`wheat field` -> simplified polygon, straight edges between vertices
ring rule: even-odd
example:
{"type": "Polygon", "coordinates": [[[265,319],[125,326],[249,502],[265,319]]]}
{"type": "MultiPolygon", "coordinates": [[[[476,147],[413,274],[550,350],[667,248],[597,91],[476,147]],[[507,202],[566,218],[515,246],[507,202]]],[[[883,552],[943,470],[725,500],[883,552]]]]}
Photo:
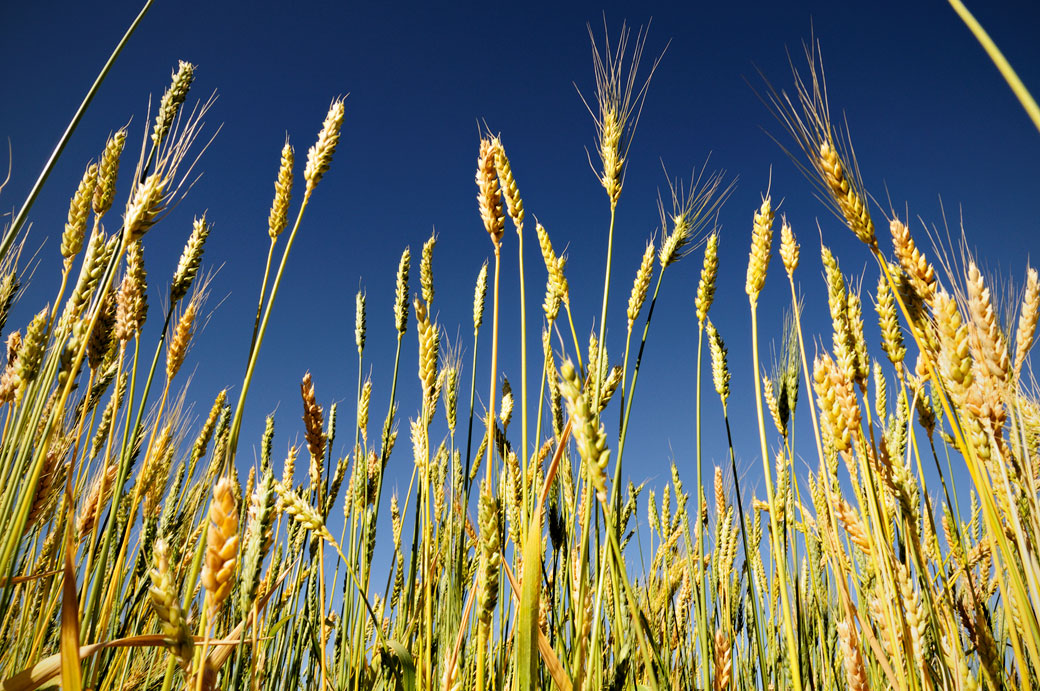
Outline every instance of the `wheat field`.
{"type": "MultiPolygon", "coordinates": [[[[0,247],[0,323],[8,350],[0,381],[0,518],[0,689],[385,689],[614,689],[1037,689],[1040,681],[1040,400],[1030,360],[1040,308],[1038,271],[1018,265],[1013,291],[987,275],[964,241],[947,246],[871,196],[858,167],[849,130],[831,116],[817,43],[807,43],[787,87],[760,86],[790,156],[871,260],[853,267],[783,215],[781,174],[763,186],[758,208],[740,209],[746,226],[720,233],[716,222],[734,187],[722,172],[703,171],[670,188],[642,257],[613,257],[616,212],[655,63],[643,58],[645,34],[623,29],[614,40],[593,42],[595,93],[586,101],[594,121],[589,155],[610,217],[600,245],[562,247],[526,207],[500,133],[484,130],[474,143],[476,207],[465,242],[485,245],[489,261],[473,268],[472,323],[439,324],[434,272],[435,234],[414,254],[405,247],[395,271],[394,328],[369,328],[365,291],[354,298],[357,389],[333,395],[306,373],[300,384],[301,410],[266,417],[261,439],[244,439],[247,397],[278,300],[312,196],[323,193],[342,133],[349,124],[348,100],[335,98],[313,141],[287,140],[278,152],[263,269],[248,353],[225,364],[243,377],[212,401],[194,399],[186,369],[215,278],[203,262],[212,223],[198,213],[171,276],[147,272],[143,241],[177,204],[191,206],[191,174],[205,163],[207,99],[193,100],[194,64],[181,61],[147,123],[103,135],[70,200],[56,272],[46,258],[31,278],[54,292],[25,324],[7,324],[25,281],[35,189],[7,224],[0,247]],[[695,323],[695,478],[642,481],[627,439],[645,349],[665,318],[695,323]],[[712,319],[718,277],[734,271],[745,278],[746,332],[722,333],[712,319]],[[686,315],[654,314],[666,272],[680,262],[699,265],[699,278],[686,315]],[[768,293],[789,302],[778,357],[760,357],[759,300],[768,293]],[[521,324],[521,364],[511,382],[499,364],[500,323],[521,324]],[[731,419],[756,438],[755,493],[737,466],[731,419]],[[390,389],[380,391],[366,374],[366,347],[396,350],[390,389]],[[602,282],[567,276],[568,253],[606,257],[602,282]],[[805,292],[826,292],[825,332],[803,329],[805,292]],[[626,322],[610,324],[624,352],[607,352],[608,306],[627,295],[626,322]],[[700,449],[706,437],[727,439],[728,462],[710,464],[700,449]],[[751,362],[729,362],[726,343],[748,338],[751,362]],[[731,401],[731,370],[749,374],[754,388],[731,401]],[[572,294],[593,296],[600,313],[572,312],[572,294]],[[799,269],[803,253],[820,252],[824,276],[799,269]],[[415,411],[398,408],[406,388],[421,402],[415,411]],[[520,286],[517,302],[500,295],[505,280],[520,286]],[[863,331],[875,319],[882,341],[870,344],[863,331]],[[154,341],[141,330],[148,319],[163,324],[154,341]],[[401,362],[404,344],[417,347],[418,362],[401,362]],[[541,335],[541,349],[528,351],[526,334],[541,335]],[[276,452],[275,433],[298,442],[276,452]],[[543,260],[525,263],[524,240],[543,260]]],[[[1036,103],[1008,77],[1028,111],[1036,103]]]]}

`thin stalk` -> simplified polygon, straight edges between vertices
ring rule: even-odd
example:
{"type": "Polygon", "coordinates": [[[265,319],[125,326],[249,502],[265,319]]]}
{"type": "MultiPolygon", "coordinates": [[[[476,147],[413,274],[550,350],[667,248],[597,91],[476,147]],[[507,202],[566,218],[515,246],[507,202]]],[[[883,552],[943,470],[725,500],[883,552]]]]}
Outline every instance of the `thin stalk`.
{"type": "MultiPolygon", "coordinates": [[[[528,444],[528,412],[527,379],[526,316],[526,302],[525,298],[526,290],[524,274],[523,239],[523,228],[522,223],[517,229],[518,241],[520,296],[520,310],[521,382],[521,412],[522,432],[521,475],[522,494],[526,498],[528,485],[527,470],[527,459],[530,452],[528,444]]],[[[527,523],[527,510],[521,512],[521,533],[526,535],[527,523]]]]}
{"type": "Polygon", "coordinates": [[[499,246],[496,244],[494,249],[495,263],[493,295],[493,318],[492,341],[490,394],[487,417],[487,427],[488,443],[487,447],[486,482],[488,492],[492,491],[492,478],[493,456],[495,444],[495,409],[497,389],[497,360],[499,321],[499,289],[500,267],[501,263],[499,246]]]}
{"type": "Polygon", "coordinates": [[[1040,108],[1003,54],[986,31],[960,0],[948,0],[951,6],[976,38],[1000,72],[1023,107],[1036,128],[1040,131],[1040,108]]]}
{"type": "MultiPolygon", "coordinates": [[[[768,497],[770,524],[770,536],[776,561],[778,573],[786,573],[786,556],[781,550],[779,539],[779,527],[777,522],[774,492],[765,433],[761,386],[759,375],[760,370],[757,334],[757,300],[751,301],[753,367],[756,407],[764,475],[768,497]]],[[[783,629],[787,650],[788,661],[795,691],[801,691],[802,687],[798,649],[794,634],[791,615],[790,597],[785,584],[780,584],[779,588],[783,613],[783,629]]]]}
{"type": "Polygon", "coordinates": [[[251,355],[256,344],[257,335],[260,324],[265,296],[276,243],[276,238],[270,238],[269,251],[267,256],[260,294],[258,301],[257,312],[255,318],[248,355],[251,355]]]}
{"type": "Polygon", "coordinates": [[[748,576],[748,584],[752,602],[752,609],[755,625],[755,643],[757,651],[759,670],[764,683],[766,664],[766,652],[760,630],[761,620],[758,608],[758,596],[750,563],[751,555],[747,539],[739,476],[736,464],[729,419],[726,405],[723,401],[723,414],[727,435],[728,446],[739,518],[740,522],[742,544],[745,557],[745,566],[748,576]]]}
{"type": "MultiPolygon", "coordinates": [[[[606,265],[605,271],[598,345],[597,367],[601,366],[605,347],[604,339],[610,287],[613,236],[615,227],[616,211],[616,203],[612,199],[611,203],[606,265]]],[[[594,401],[593,410],[598,411],[601,392],[601,384],[598,373],[593,373],[594,387],[594,401]]],[[[619,464],[621,453],[619,448],[619,464]]]]}
{"type": "Polygon", "coordinates": [[[28,217],[29,212],[42,188],[75,130],[116,60],[152,5],[154,0],[146,0],[142,8],[113,51],[103,67],[72,118],[44,166],[25,201],[0,242],[0,259],[5,258],[15,239],[28,217]]]}
{"type": "Polygon", "coordinates": [[[230,428],[224,464],[226,468],[231,462],[235,455],[244,412],[245,400],[249,390],[258,358],[258,354],[267,328],[275,300],[282,280],[289,255],[309,201],[309,194],[305,194],[279,264],[264,313],[250,353],[246,372],[230,428]]]}
{"type": "Polygon", "coordinates": [[[465,499],[462,506],[468,506],[468,502],[470,486],[470,479],[473,427],[473,423],[475,399],[477,354],[478,344],[479,328],[474,328],[473,337],[473,347],[471,371],[471,381],[469,401],[469,410],[465,466],[464,479],[464,493],[465,499]]]}
{"type": "MultiPolygon", "coordinates": [[[[710,684],[710,665],[707,664],[709,647],[708,643],[706,602],[707,596],[706,571],[704,567],[704,530],[698,525],[697,536],[697,570],[698,578],[695,590],[700,622],[700,640],[703,656],[703,683],[706,689],[710,684]]],[[[701,385],[704,325],[701,321],[698,330],[695,399],[695,444],[696,466],[696,515],[699,522],[702,515],[703,501],[701,426],[701,385]]],[[[743,537],[744,531],[743,518],[741,509],[741,532],[743,537]]],[[[746,537],[744,542],[745,554],[748,555],[746,537]]],[[[736,471],[734,462],[733,472],[736,483],[736,471]]],[[[738,488],[738,508],[740,499],[738,488]]],[[[755,612],[756,626],[758,618],[755,612]]]]}

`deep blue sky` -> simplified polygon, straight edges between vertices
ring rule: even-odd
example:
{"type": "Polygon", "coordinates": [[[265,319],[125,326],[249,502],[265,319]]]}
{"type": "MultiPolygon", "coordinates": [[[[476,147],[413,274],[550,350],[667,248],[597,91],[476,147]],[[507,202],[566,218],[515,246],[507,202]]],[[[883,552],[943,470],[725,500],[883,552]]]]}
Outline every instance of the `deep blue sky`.
{"type": "MultiPolygon", "coordinates": [[[[297,149],[298,173],[332,97],[349,93],[342,141],[331,170],[317,191],[292,256],[253,386],[241,450],[248,460],[267,412],[279,408],[276,454],[301,433],[298,381],[310,369],[322,404],[341,400],[341,430],[350,430],[357,371],[353,340],[354,294],[360,285],[369,295],[367,367],[375,380],[372,429],[377,431],[386,407],[394,341],[391,307],[396,263],[405,244],[415,251],[437,227],[435,312],[452,344],[459,333],[468,364],[472,283],[490,248],[473,200],[479,121],[502,133],[528,212],[546,224],[558,249],[566,247],[579,332],[587,334],[598,316],[608,213],[606,199],[585,159],[594,137],[592,121],[574,87],[591,96],[593,81],[586,21],[602,40],[603,15],[614,36],[623,19],[636,26],[651,20],[646,64],[672,41],[653,81],[634,143],[619,209],[609,347],[614,360],[621,358],[625,300],[645,241],[657,228],[656,194],[666,183],[661,161],[673,176],[686,176],[711,153],[710,165],[740,179],[722,214],[721,275],[714,319],[729,343],[734,391],[751,390],[747,303],[743,288],[751,218],[772,167],[773,191],[804,245],[800,282],[807,295],[808,337],[826,327],[816,221],[847,272],[877,280],[866,252],[813,197],[811,188],[764,130],[783,134],[745,81],[760,87],[756,65],[779,87],[791,87],[786,49],[801,66],[801,44],[813,30],[822,44],[834,116],[846,113],[867,187],[879,198],[941,227],[940,196],[954,232],[962,215],[969,244],[982,247],[985,264],[1021,282],[1027,257],[1040,247],[1036,209],[1040,137],[976,41],[944,2],[806,3],[523,3],[408,6],[396,3],[174,2],[158,0],[98,95],[33,211],[26,257],[43,245],[39,266],[8,328],[20,327],[57,289],[58,239],[71,193],[87,160],[96,157],[108,132],[132,119],[130,143],[139,143],[149,95],[158,99],[178,58],[198,64],[193,98],[220,93],[208,122],[224,127],[199,164],[205,175],[184,202],[145,239],[154,331],[167,282],[194,215],[206,210],[214,226],[204,265],[222,268],[212,285],[214,316],[188,356],[197,373],[189,396],[203,415],[217,390],[228,385],[237,397],[267,244],[266,224],[280,148],[287,131],[297,149]]],[[[0,11],[0,135],[11,140],[14,176],[0,199],[5,213],[17,207],[93,78],[139,7],[123,2],[5,3],[0,11]]],[[[674,457],[691,489],[695,317],[691,307],[700,263],[699,252],[669,270],[651,329],[627,455],[634,476],[660,486],[674,457]]],[[[1033,92],[1040,92],[1040,7],[1024,2],[971,3],[973,9],[1033,92]]],[[[515,237],[510,229],[504,243],[502,368],[518,386],[515,237]]],[[[405,487],[411,466],[406,419],[417,411],[414,328],[407,336],[402,368],[402,438],[390,467],[405,487]]],[[[762,487],[751,395],[739,392],[733,401],[738,459],[751,489],[762,487]]],[[[774,262],[761,307],[765,365],[789,295],[779,262],[774,262]]],[[[531,223],[528,257],[531,348],[536,352],[543,274],[531,223]]],[[[716,402],[706,377],[706,464],[726,461],[716,402]]],[[[865,296],[868,338],[878,338],[870,302],[865,296]]]]}

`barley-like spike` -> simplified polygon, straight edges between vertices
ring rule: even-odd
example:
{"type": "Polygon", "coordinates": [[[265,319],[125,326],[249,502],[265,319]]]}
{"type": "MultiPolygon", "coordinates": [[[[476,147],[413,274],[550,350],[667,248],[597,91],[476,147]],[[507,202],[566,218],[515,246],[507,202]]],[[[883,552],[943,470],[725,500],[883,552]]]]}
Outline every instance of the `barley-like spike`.
{"type": "Polygon", "coordinates": [[[848,450],[851,446],[853,438],[859,431],[860,412],[851,380],[840,369],[829,355],[824,353],[817,356],[813,369],[814,384],[821,413],[822,427],[828,434],[835,451],[842,452],[848,450]]]}
{"type": "Polygon", "coordinates": [[[171,381],[176,375],[184,361],[188,346],[192,336],[197,310],[197,300],[190,300],[186,306],[177,322],[172,338],[169,342],[167,350],[166,370],[167,382],[171,381]]]}
{"type": "Polygon", "coordinates": [[[420,282],[423,300],[426,304],[427,309],[431,306],[434,295],[434,288],[432,270],[432,262],[433,250],[436,244],[436,234],[431,232],[431,236],[424,243],[422,248],[420,266],[420,282]]]}
{"type": "Polygon", "coordinates": [[[716,631],[714,646],[714,666],[713,691],[726,691],[730,686],[733,665],[731,643],[721,628],[716,631]]]}
{"type": "Polygon", "coordinates": [[[828,303],[832,324],[832,345],[835,359],[847,378],[856,379],[858,375],[857,361],[855,343],[850,324],[848,302],[849,296],[845,281],[836,258],[827,246],[821,246],[821,256],[824,267],[828,289],[828,303]]]}
{"type": "Polygon", "coordinates": [[[792,229],[785,216],[782,216],[780,254],[786,271],[791,278],[799,263],[800,248],[792,229]]]}
{"type": "Polygon", "coordinates": [[[0,279],[0,330],[2,330],[6,324],[10,311],[12,305],[19,289],[20,283],[16,272],[12,270],[4,272],[0,279]]]}
{"type": "Polygon", "coordinates": [[[424,403],[432,402],[437,373],[437,364],[439,353],[439,338],[436,325],[431,322],[424,303],[416,299],[413,305],[415,311],[417,332],[419,347],[419,366],[418,373],[424,396],[424,403]]]}
{"type": "Polygon", "coordinates": [[[820,144],[818,153],[817,168],[822,174],[824,182],[834,202],[844,218],[847,225],[860,240],[872,248],[877,246],[874,228],[859,182],[847,176],[839,154],[830,141],[824,139],[820,144]]]}
{"type": "Polygon", "coordinates": [[[88,366],[93,370],[97,371],[103,366],[112,349],[116,312],[116,302],[110,291],[98,308],[98,314],[94,329],[88,337],[87,350],[88,366]]]}
{"type": "Polygon", "coordinates": [[[754,214],[752,241],[747,272],[746,291],[752,303],[756,303],[764,284],[769,261],[774,214],[768,193],[764,196],[761,206],[754,214]]]}
{"type": "Polygon", "coordinates": [[[1036,269],[1028,268],[1026,287],[1022,302],[1015,338],[1014,373],[1016,378],[1020,375],[1024,361],[1033,345],[1040,308],[1040,283],[1036,269]]]}
{"type": "Polygon", "coordinates": [[[361,396],[358,407],[357,418],[357,425],[363,439],[367,440],[367,428],[369,417],[369,410],[372,388],[371,378],[366,380],[362,388],[361,396]]]}
{"type": "Polygon", "coordinates": [[[148,310],[147,295],[147,276],[143,262],[143,249],[140,242],[133,242],[128,246],[126,254],[126,270],[117,297],[117,309],[115,330],[116,338],[125,343],[138,335],[146,319],[148,310]]]}
{"type": "Polygon", "coordinates": [[[287,138],[281,152],[279,169],[275,184],[275,193],[269,215],[269,236],[273,242],[284,231],[288,224],[288,215],[292,192],[294,159],[294,151],[287,138]]]}
{"type": "Polygon", "coordinates": [[[976,358],[976,366],[985,364],[985,374],[1001,383],[1006,381],[1011,370],[1006,341],[993,307],[989,289],[974,261],[969,261],[966,284],[967,290],[969,311],[978,336],[981,358],[976,358]]]}
{"type": "Polygon", "coordinates": [[[729,393],[730,374],[727,362],[727,349],[720,335],[712,322],[709,319],[706,323],[706,330],[712,361],[712,369],[713,381],[716,392],[720,397],[725,408],[729,393]]]}
{"type": "Polygon", "coordinates": [[[841,620],[837,625],[837,631],[846,673],[846,682],[850,691],[864,691],[868,688],[867,683],[866,671],[854,624],[841,620]]]}
{"type": "Polygon", "coordinates": [[[17,397],[21,398],[29,384],[36,378],[42,364],[46,344],[44,340],[46,335],[49,312],[49,307],[45,307],[37,313],[26,329],[26,333],[19,350],[15,365],[17,397]]]}
{"type": "Polygon", "coordinates": [[[473,318],[474,330],[479,329],[482,324],[487,292],[488,282],[487,283],[488,265],[486,260],[479,271],[474,291],[473,312],[473,318]]]}
{"type": "Polygon", "coordinates": [[[610,450],[606,445],[606,435],[602,426],[590,409],[589,403],[582,389],[572,362],[568,358],[560,368],[561,379],[560,384],[561,393],[566,400],[569,415],[573,422],[573,435],[580,454],[589,472],[589,477],[601,500],[606,500],[606,468],[609,461],[610,450]]]}
{"type": "Polygon", "coordinates": [[[340,133],[345,113],[344,102],[342,98],[336,98],[331,104],[316,142],[308,151],[307,161],[304,174],[306,183],[305,198],[309,198],[317,184],[328,170],[340,138],[340,133]]]}
{"type": "Polygon", "coordinates": [[[209,524],[206,551],[202,570],[201,581],[208,594],[209,621],[213,621],[213,616],[230,593],[233,583],[233,578],[237,562],[239,541],[237,509],[233,481],[229,478],[225,477],[220,479],[214,487],[209,513],[209,524]]]}
{"type": "Polygon", "coordinates": [[[265,427],[262,438],[261,445],[261,460],[260,471],[262,475],[270,470],[272,466],[272,450],[275,427],[273,415],[268,415],[265,419],[265,427]]]}
{"type": "Polygon", "coordinates": [[[921,300],[926,303],[930,303],[937,286],[937,282],[934,269],[928,259],[917,247],[907,227],[897,217],[890,222],[890,231],[893,242],[893,249],[902,270],[921,300]]]}
{"type": "Polygon", "coordinates": [[[621,365],[615,365],[610,370],[603,382],[600,397],[599,411],[602,412],[610,401],[621,382],[623,375],[623,371],[621,365]]]}
{"type": "Polygon", "coordinates": [[[319,513],[296,492],[287,488],[282,482],[275,482],[275,489],[281,501],[282,510],[289,514],[299,524],[306,530],[313,532],[317,536],[332,543],[333,539],[319,513]]]}
{"type": "Polygon", "coordinates": [[[566,264],[566,258],[562,256],[556,256],[546,229],[539,222],[536,226],[536,231],[541,251],[548,275],[547,291],[552,293],[554,301],[561,301],[565,304],[569,304],[569,286],[564,271],[566,264]]]}
{"type": "Polygon", "coordinates": [[[184,61],[179,61],[178,69],[171,76],[171,84],[164,93],[161,99],[151,138],[154,146],[158,147],[169,132],[179,109],[186,99],[189,90],[194,78],[194,65],[184,61]]]}
{"type": "Polygon", "coordinates": [[[124,148],[127,134],[126,129],[122,128],[109,137],[100,159],[97,182],[92,198],[92,206],[95,216],[99,218],[105,214],[112,206],[114,199],[121,155],[124,148]]]}
{"type": "Polygon", "coordinates": [[[718,232],[710,234],[706,243],[702,267],[695,300],[695,307],[699,325],[703,326],[707,319],[708,312],[713,302],[715,292],[718,267],[718,232]]]}
{"type": "Polygon", "coordinates": [[[271,541],[271,525],[273,518],[275,483],[272,473],[268,471],[264,475],[259,486],[251,496],[249,511],[249,520],[246,531],[240,594],[240,607],[243,612],[248,611],[255,597],[261,574],[261,568],[271,541]]]}
{"type": "Polygon", "coordinates": [[[648,242],[634,280],[628,303],[627,315],[629,332],[633,327],[634,323],[638,316],[646,299],[653,267],[654,251],[654,242],[648,242]]]}
{"type": "Polygon", "coordinates": [[[445,416],[451,433],[454,434],[457,422],[458,395],[461,373],[458,363],[454,356],[449,356],[449,362],[441,369],[442,384],[441,389],[444,402],[445,416]]]}
{"type": "Polygon", "coordinates": [[[356,295],[355,324],[355,342],[358,350],[359,358],[363,353],[365,343],[367,327],[366,314],[366,296],[364,292],[359,291],[356,295]]]}
{"type": "Polygon", "coordinates": [[[124,215],[123,229],[128,243],[137,242],[157,221],[159,216],[165,208],[167,199],[165,194],[168,181],[162,174],[154,173],[149,175],[135,187],[134,191],[129,199],[124,215]]]}
{"type": "MultiPolygon", "coordinates": [[[[787,432],[786,421],[781,416],[778,400],[775,394],[772,380],[768,376],[763,376],[763,396],[767,405],[768,410],[780,435],[786,437],[787,432]]],[[[786,402],[786,397],[783,395],[782,399],[786,402]]]]}
{"type": "Polygon", "coordinates": [[[504,232],[504,218],[502,206],[502,196],[495,167],[495,152],[490,139],[481,138],[477,163],[476,182],[478,189],[477,201],[482,220],[494,247],[497,251],[500,246],[504,232]]]}
{"type": "Polygon", "coordinates": [[[848,293],[847,306],[847,316],[852,349],[855,359],[855,378],[861,389],[865,391],[867,381],[869,377],[870,363],[863,329],[862,306],[858,291],[853,290],[848,293]]]}
{"type": "Polygon", "coordinates": [[[301,386],[301,393],[304,411],[303,418],[305,426],[305,436],[313,465],[321,467],[324,461],[326,441],[322,408],[317,404],[314,385],[309,371],[304,376],[301,386]]]}
{"type": "Polygon", "coordinates": [[[637,75],[646,36],[642,30],[637,34],[627,71],[624,66],[631,31],[623,25],[617,45],[612,48],[608,36],[602,56],[589,28],[592,45],[596,86],[596,100],[597,112],[593,114],[597,134],[596,150],[601,162],[601,171],[597,171],[596,175],[606,192],[612,208],[616,207],[624,182],[625,165],[627,161],[629,147],[636,128],[649,83],[657,65],[656,60],[642,86],[638,86],[637,75]]]}
{"type": "Polygon", "coordinates": [[[197,275],[203,254],[205,243],[212,227],[206,221],[205,214],[200,218],[196,218],[193,223],[193,230],[183,250],[171,283],[170,292],[170,298],[171,304],[177,302],[187,295],[197,275]]]}
{"type": "Polygon", "coordinates": [[[500,555],[501,506],[498,499],[492,496],[486,485],[482,485],[478,503],[478,519],[480,531],[481,563],[480,590],[480,607],[477,614],[478,619],[485,625],[489,625],[497,604],[498,594],[500,555]]]}
{"type": "Polygon", "coordinates": [[[409,290],[410,249],[406,247],[401,256],[397,273],[396,282],[394,310],[396,327],[399,339],[404,335],[407,329],[407,319],[408,313],[407,302],[409,290]]]}
{"type": "Polygon", "coordinates": [[[66,268],[71,266],[72,260],[81,250],[86,231],[89,213],[91,209],[91,200],[97,181],[99,168],[97,164],[91,164],[85,171],[71,200],[60,248],[61,254],[65,261],[66,268]]]}
{"type": "Polygon", "coordinates": [[[165,644],[183,671],[188,672],[192,664],[194,641],[182,611],[169,563],[169,548],[165,539],[161,538],[154,543],[153,551],[154,560],[150,575],[151,584],[148,589],[149,599],[159,621],[165,644]]]}
{"type": "Polygon", "coordinates": [[[501,397],[499,419],[503,432],[507,431],[509,423],[511,419],[514,403],[514,399],[511,387],[507,378],[503,377],[502,392],[501,397]]]}
{"type": "Polygon", "coordinates": [[[205,456],[208,445],[212,437],[219,418],[226,405],[227,395],[226,390],[222,390],[216,397],[209,413],[194,443],[189,461],[189,467],[193,469],[199,460],[205,456]]]}
{"type": "Polygon", "coordinates": [[[511,167],[500,138],[496,136],[491,139],[491,144],[494,151],[494,161],[497,174],[500,182],[502,193],[506,203],[507,211],[513,222],[514,226],[518,233],[522,230],[525,214],[524,208],[511,167]]]}
{"type": "Polygon", "coordinates": [[[880,274],[878,282],[876,307],[882,339],[881,345],[892,364],[898,369],[906,354],[902,331],[899,325],[897,310],[894,297],[885,274],[880,274]]]}

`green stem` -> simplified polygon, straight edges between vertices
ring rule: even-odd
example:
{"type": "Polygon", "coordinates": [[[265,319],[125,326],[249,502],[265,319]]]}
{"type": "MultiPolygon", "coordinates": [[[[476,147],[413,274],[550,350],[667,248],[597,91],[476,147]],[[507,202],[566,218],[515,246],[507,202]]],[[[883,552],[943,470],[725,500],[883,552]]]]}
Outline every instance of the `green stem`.
{"type": "MultiPolygon", "coordinates": [[[[753,365],[756,410],[758,422],[764,476],[768,497],[770,524],[770,535],[778,573],[786,574],[786,556],[782,550],[779,540],[780,535],[775,503],[774,490],[765,433],[761,386],[759,375],[760,369],[757,334],[757,300],[752,299],[751,304],[753,365]]],[[[780,583],[779,588],[783,613],[783,630],[794,691],[801,691],[802,687],[800,672],[800,662],[798,658],[798,648],[795,638],[791,616],[790,598],[786,584],[780,583]]]]}
{"type": "Polygon", "coordinates": [[[960,0],[948,0],[951,6],[970,30],[994,63],[1029,116],[1035,127],[1040,131],[1040,108],[1000,50],[982,26],[960,0]]]}
{"type": "MultiPolygon", "coordinates": [[[[598,353],[596,362],[598,368],[602,367],[602,362],[605,349],[605,325],[607,314],[610,286],[613,236],[615,227],[616,211],[616,202],[612,201],[611,206],[607,253],[600,323],[599,328],[598,353]]],[[[594,410],[598,411],[601,392],[601,385],[599,373],[592,373],[594,385],[594,410]]],[[[620,462],[620,450],[619,452],[619,464],[620,462]]]]}

